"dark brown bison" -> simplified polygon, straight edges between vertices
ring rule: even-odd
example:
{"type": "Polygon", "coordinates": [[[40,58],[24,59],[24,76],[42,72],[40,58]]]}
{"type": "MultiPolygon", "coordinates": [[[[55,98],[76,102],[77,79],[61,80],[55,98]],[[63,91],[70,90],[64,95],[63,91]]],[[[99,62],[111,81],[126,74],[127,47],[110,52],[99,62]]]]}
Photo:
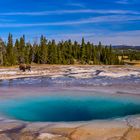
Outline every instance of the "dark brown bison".
{"type": "Polygon", "coordinates": [[[31,66],[29,65],[24,64],[20,64],[19,66],[19,70],[25,72],[26,70],[31,71],[31,66]]]}

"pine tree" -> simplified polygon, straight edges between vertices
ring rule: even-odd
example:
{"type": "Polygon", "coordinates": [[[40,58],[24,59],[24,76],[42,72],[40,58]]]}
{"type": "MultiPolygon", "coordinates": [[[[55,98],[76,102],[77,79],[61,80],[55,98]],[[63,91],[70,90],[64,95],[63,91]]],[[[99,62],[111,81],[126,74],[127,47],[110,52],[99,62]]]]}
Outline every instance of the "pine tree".
{"type": "Polygon", "coordinates": [[[19,40],[17,38],[14,46],[14,51],[17,63],[18,64],[20,64],[20,51],[19,40]]]}
{"type": "Polygon", "coordinates": [[[45,63],[52,64],[75,64],[73,63],[80,64],[105,64],[109,65],[116,64],[123,64],[122,61],[119,61],[118,56],[120,55],[125,56],[125,55],[129,56],[130,60],[137,59],[135,60],[140,60],[140,53],[136,51],[123,51],[123,52],[112,48],[110,44],[110,46],[103,46],[100,41],[98,45],[94,45],[89,42],[85,42],[84,38],[82,38],[82,42],[81,44],[76,41],[73,43],[71,40],[63,41],[56,43],[55,40],[49,41],[47,44],[47,39],[43,36],[41,36],[39,45],[37,42],[32,45],[31,43],[26,43],[25,40],[25,36],[23,35],[20,39],[19,41],[17,38],[13,47],[13,41],[12,36],[13,35],[9,34],[8,38],[8,42],[6,45],[0,38],[0,65],[13,65],[23,63],[29,64],[28,63],[47,64],[45,63]]]}
{"type": "Polygon", "coordinates": [[[47,50],[47,42],[46,38],[42,35],[40,39],[40,63],[42,64],[46,64],[47,62],[48,53],[47,50]]]}
{"type": "Polygon", "coordinates": [[[11,66],[16,64],[16,58],[14,53],[13,44],[12,34],[9,34],[8,38],[7,49],[7,65],[11,66]]]}
{"type": "Polygon", "coordinates": [[[25,63],[25,36],[24,35],[20,38],[19,47],[19,63],[25,63]]]}
{"type": "Polygon", "coordinates": [[[1,38],[0,41],[0,65],[2,66],[4,64],[3,55],[3,42],[1,38]]]}
{"type": "Polygon", "coordinates": [[[82,38],[81,51],[81,62],[82,64],[86,63],[86,46],[84,38],[82,38]]]}

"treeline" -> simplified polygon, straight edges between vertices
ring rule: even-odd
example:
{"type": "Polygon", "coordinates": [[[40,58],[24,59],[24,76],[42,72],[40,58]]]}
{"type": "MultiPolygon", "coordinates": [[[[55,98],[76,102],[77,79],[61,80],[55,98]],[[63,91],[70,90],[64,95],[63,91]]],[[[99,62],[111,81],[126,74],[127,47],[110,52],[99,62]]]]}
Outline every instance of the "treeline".
{"type": "Polygon", "coordinates": [[[126,49],[128,50],[123,50],[120,54],[123,56],[128,56],[128,59],[131,61],[136,60],[140,60],[140,50],[138,50],[132,49],[134,50],[130,49],[126,49]]]}
{"type": "Polygon", "coordinates": [[[32,64],[30,63],[45,64],[92,64],[109,64],[107,65],[119,64],[121,63],[118,58],[118,56],[112,48],[111,46],[103,46],[100,42],[99,45],[95,45],[89,42],[86,43],[83,38],[81,43],[75,42],[77,41],[73,42],[70,40],[66,41],[62,41],[58,43],[55,42],[55,40],[49,41],[43,36],[41,36],[40,41],[40,43],[33,43],[35,44],[27,43],[25,41],[25,36],[23,36],[19,39],[16,39],[15,43],[13,43],[13,41],[12,34],[9,34],[7,43],[4,43],[1,39],[0,42],[0,65],[9,66],[16,65],[21,63],[32,64]]]}
{"type": "Polygon", "coordinates": [[[136,60],[140,60],[140,51],[131,51],[128,56],[129,56],[130,61],[136,60]]]}

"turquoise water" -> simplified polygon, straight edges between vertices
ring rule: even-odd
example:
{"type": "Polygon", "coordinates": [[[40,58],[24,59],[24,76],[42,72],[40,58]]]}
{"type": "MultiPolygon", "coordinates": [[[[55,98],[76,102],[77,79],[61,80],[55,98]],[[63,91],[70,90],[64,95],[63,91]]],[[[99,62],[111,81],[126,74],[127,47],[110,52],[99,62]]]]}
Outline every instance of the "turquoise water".
{"type": "Polygon", "coordinates": [[[107,119],[123,117],[129,115],[131,115],[140,114],[140,104],[139,100],[130,98],[123,97],[119,97],[97,96],[49,96],[45,96],[41,97],[31,97],[20,99],[6,100],[2,100],[0,103],[0,111],[2,115],[19,120],[34,122],[66,122],[81,121],[85,121],[101,119],[107,119]]]}

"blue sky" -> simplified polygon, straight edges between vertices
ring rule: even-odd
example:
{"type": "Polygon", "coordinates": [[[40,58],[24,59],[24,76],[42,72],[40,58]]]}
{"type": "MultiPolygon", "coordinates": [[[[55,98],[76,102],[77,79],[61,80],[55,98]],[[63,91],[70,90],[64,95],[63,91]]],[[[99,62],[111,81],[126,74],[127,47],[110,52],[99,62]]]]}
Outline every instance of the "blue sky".
{"type": "Polygon", "coordinates": [[[13,34],[14,39],[24,34],[25,34],[26,40],[32,42],[38,40],[41,34],[45,35],[48,39],[65,40],[69,39],[76,40],[80,41],[82,37],[85,37],[86,41],[91,41],[96,44],[100,41],[105,44],[111,44],[116,45],[120,44],[133,45],[140,45],[140,0],[19,0],[2,0],[0,3],[1,8],[0,9],[0,36],[5,40],[6,40],[9,32],[13,34]]]}

